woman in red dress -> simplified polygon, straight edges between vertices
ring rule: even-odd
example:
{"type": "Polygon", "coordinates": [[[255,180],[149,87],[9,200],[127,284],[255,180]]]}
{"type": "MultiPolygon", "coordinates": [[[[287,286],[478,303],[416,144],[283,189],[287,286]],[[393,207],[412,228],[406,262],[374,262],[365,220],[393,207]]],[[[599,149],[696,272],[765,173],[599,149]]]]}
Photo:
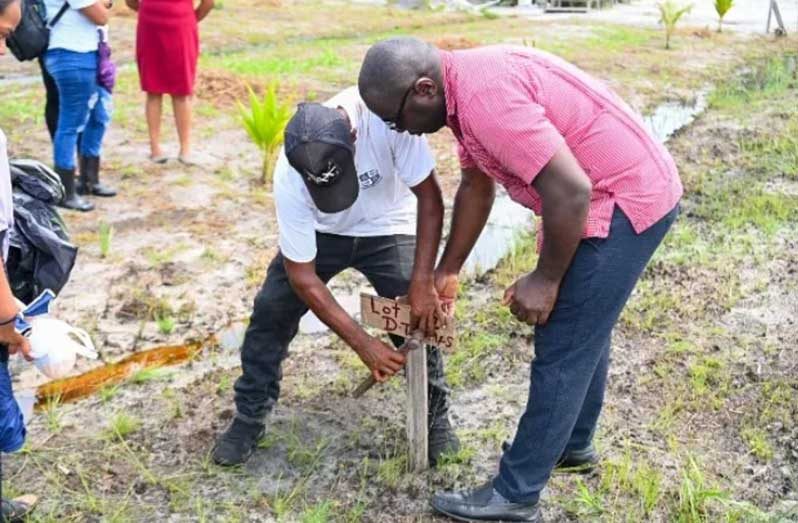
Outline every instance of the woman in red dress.
{"type": "Polygon", "coordinates": [[[192,118],[191,103],[194,87],[199,46],[198,23],[204,19],[214,6],[214,0],[200,0],[196,8],[193,0],[126,0],[127,6],[138,12],[136,53],[142,91],[147,93],[146,106],[146,116],[150,136],[151,160],[157,163],[165,163],[167,159],[162,152],[160,144],[160,131],[163,94],[171,95],[180,144],[179,162],[192,165],[190,135],[192,118]]]}

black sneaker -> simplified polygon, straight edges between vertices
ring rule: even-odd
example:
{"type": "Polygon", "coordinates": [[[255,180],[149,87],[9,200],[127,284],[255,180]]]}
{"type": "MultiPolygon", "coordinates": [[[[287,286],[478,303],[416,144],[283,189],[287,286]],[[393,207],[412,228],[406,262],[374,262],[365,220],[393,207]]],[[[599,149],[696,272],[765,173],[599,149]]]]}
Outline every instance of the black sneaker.
{"type": "Polygon", "coordinates": [[[429,427],[428,444],[428,456],[431,467],[436,467],[442,455],[447,454],[456,454],[460,449],[460,442],[451,426],[448,417],[444,416],[433,421],[429,427]]]}
{"type": "Polygon", "coordinates": [[[233,421],[226,431],[219,436],[213,449],[212,456],[215,463],[222,466],[232,466],[242,464],[248,460],[258,442],[263,436],[265,432],[265,428],[264,424],[246,422],[235,417],[233,421]]]}
{"type": "MultiPolygon", "coordinates": [[[[586,449],[573,450],[569,450],[563,453],[555,466],[555,470],[574,473],[588,473],[593,471],[599,460],[598,454],[591,443],[586,449]]],[[[512,443],[508,441],[502,442],[502,451],[507,453],[512,443]]]]}

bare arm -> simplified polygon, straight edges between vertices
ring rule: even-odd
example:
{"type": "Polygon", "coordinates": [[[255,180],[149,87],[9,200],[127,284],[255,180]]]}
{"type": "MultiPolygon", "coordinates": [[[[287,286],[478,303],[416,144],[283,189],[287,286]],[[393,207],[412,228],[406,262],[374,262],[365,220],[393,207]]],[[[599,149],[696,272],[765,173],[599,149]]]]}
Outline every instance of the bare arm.
{"type": "Polygon", "coordinates": [[[201,0],[198,6],[195,11],[196,18],[199,23],[204,20],[213,8],[215,4],[215,0],[201,0]]]}
{"type": "Polygon", "coordinates": [[[316,315],[351,347],[371,370],[377,381],[384,381],[403,367],[406,358],[381,341],[368,335],[347,313],[334,298],[327,287],[316,273],[314,261],[303,263],[294,262],[284,258],[284,264],[291,286],[300,298],[316,315]]]}
{"type": "Polygon", "coordinates": [[[446,319],[435,291],[433,274],[442,232],[443,216],[444,211],[441,190],[433,170],[425,180],[411,189],[417,198],[417,225],[416,230],[417,236],[413,270],[408,297],[412,308],[413,328],[417,325],[428,335],[433,335],[435,328],[435,321],[436,315],[443,323],[446,319]]]}
{"type": "Polygon", "coordinates": [[[532,183],[542,200],[542,220],[544,232],[544,241],[536,270],[548,279],[559,284],[569,267],[583,233],[591,196],[592,183],[566,145],[554,156],[532,183]]]}
{"type": "MultiPolygon", "coordinates": [[[[6,274],[5,265],[0,257],[0,322],[6,322],[10,319],[14,318],[19,311],[19,307],[13,295],[6,274]]],[[[0,343],[7,346],[9,354],[15,354],[20,351],[26,359],[31,359],[30,354],[30,345],[27,339],[15,331],[15,321],[11,321],[0,327],[0,343]]],[[[0,232],[0,239],[6,232],[0,232]]]]}
{"type": "Polygon", "coordinates": [[[495,196],[495,183],[488,175],[475,168],[462,171],[462,179],[455,197],[450,235],[446,244],[443,255],[438,267],[438,271],[450,274],[458,274],[484,227],[491,211],[495,196]]]}
{"type": "Polygon", "coordinates": [[[531,183],[541,197],[544,240],[536,269],[520,278],[505,291],[504,301],[518,320],[531,324],[542,325],[546,323],[556,303],[561,282],[571,263],[582,236],[591,198],[592,184],[567,146],[563,146],[531,183]]]}
{"type": "Polygon", "coordinates": [[[87,7],[80,9],[80,12],[96,25],[103,26],[107,24],[109,20],[109,11],[103,0],[98,0],[97,2],[87,7]]]}

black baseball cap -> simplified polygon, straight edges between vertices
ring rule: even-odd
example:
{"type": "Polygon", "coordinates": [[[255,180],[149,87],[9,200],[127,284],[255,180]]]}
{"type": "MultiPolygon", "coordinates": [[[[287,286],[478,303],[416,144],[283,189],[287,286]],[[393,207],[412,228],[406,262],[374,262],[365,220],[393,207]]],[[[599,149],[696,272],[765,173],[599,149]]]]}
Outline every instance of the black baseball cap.
{"type": "Polygon", "coordinates": [[[359,186],[354,160],[354,145],[352,139],[350,126],[347,118],[336,109],[316,103],[302,103],[298,105],[296,114],[290,119],[285,129],[284,146],[286,156],[290,165],[299,172],[316,206],[324,213],[335,213],[345,210],[353,205],[358,196],[359,186]]]}

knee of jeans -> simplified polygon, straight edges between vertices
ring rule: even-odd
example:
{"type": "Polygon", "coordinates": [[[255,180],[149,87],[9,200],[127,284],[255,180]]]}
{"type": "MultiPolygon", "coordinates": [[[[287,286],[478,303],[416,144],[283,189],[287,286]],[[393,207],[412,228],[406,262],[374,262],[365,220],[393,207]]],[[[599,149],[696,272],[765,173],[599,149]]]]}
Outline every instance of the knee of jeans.
{"type": "Polygon", "coordinates": [[[254,316],[261,318],[267,318],[272,321],[282,323],[291,321],[297,314],[296,308],[287,303],[286,300],[282,300],[272,294],[261,291],[256,296],[254,306],[254,316]]]}

